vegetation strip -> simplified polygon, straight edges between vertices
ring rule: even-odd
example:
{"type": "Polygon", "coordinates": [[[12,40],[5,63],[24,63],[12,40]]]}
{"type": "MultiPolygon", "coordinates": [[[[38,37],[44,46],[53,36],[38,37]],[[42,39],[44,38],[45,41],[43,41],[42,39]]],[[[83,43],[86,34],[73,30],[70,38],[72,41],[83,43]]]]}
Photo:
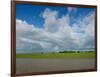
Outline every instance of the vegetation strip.
{"type": "Polygon", "coordinates": [[[33,58],[37,59],[46,58],[44,59],[53,58],[66,58],[70,59],[73,58],[71,59],[76,58],[80,58],[78,59],[83,58],[94,58],[95,56],[95,52],[84,52],[74,53],[76,52],[70,53],[71,52],[67,53],[39,53],[25,54],[16,54],[16,58],[31,58],[35,59],[33,58]]]}

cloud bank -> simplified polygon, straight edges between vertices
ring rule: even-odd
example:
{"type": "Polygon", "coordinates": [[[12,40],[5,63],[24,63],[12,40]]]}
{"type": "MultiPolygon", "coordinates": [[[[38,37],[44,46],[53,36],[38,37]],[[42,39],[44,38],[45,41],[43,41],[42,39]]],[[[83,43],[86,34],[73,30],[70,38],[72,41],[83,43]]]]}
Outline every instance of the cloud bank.
{"type": "MultiPolygon", "coordinates": [[[[56,52],[66,50],[85,50],[94,48],[94,25],[95,20],[94,16],[94,12],[91,12],[87,14],[87,15],[82,18],[78,20],[70,26],[70,16],[69,14],[63,15],[63,16],[59,18],[59,12],[55,10],[52,10],[48,8],[46,8],[42,14],[41,15],[41,16],[44,20],[44,25],[43,23],[44,28],[37,28],[36,25],[31,25],[29,24],[25,21],[18,19],[16,19],[16,47],[17,53],[25,53],[42,52],[56,52]]],[[[76,10],[78,9],[72,8],[68,8],[69,12],[71,12],[76,10]]]]}

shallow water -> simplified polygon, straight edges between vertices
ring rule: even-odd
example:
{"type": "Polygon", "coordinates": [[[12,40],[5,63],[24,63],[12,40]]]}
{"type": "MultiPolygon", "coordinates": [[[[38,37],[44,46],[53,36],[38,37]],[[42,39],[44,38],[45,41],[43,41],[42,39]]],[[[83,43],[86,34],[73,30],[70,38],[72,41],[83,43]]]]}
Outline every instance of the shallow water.
{"type": "Polygon", "coordinates": [[[25,58],[17,58],[16,61],[16,73],[21,73],[36,72],[45,72],[50,71],[54,71],[58,70],[56,71],[67,70],[74,70],[85,69],[89,69],[94,68],[95,64],[94,59],[31,59],[27,58],[29,59],[25,58]]]}

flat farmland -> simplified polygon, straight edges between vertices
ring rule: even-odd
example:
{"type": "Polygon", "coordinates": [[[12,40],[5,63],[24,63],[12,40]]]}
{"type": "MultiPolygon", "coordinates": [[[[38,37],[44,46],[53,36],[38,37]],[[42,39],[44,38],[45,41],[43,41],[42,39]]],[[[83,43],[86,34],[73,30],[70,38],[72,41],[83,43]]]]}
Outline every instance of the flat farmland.
{"type": "Polygon", "coordinates": [[[82,52],[78,53],[39,53],[25,54],[16,54],[16,58],[30,58],[37,59],[41,58],[39,59],[44,58],[46,59],[51,58],[49,59],[54,58],[71,58],[69,59],[76,58],[94,58],[95,56],[95,52],[82,52]]]}
{"type": "Polygon", "coordinates": [[[63,70],[61,71],[66,70],[75,70],[86,69],[90,69],[95,68],[95,58],[94,60],[95,55],[94,52],[84,53],[86,52],[82,53],[84,52],[80,53],[46,53],[42,54],[44,53],[40,54],[42,53],[38,54],[16,54],[16,73],[19,73],[17,74],[22,73],[39,72],[55,71],[57,70],[59,71],[63,70]]]}

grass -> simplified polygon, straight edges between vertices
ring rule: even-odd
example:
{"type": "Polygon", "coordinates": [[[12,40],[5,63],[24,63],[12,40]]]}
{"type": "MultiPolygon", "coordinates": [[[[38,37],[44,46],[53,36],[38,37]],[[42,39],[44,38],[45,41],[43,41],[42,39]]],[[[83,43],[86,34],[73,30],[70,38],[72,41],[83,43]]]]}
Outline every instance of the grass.
{"type": "Polygon", "coordinates": [[[52,59],[55,58],[59,59],[63,58],[61,59],[65,58],[66,60],[68,58],[69,59],[80,58],[78,59],[83,58],[94,58],[95,56],[95,52],[82,52],[78,53],[42,53],[44,54],[40,53],[26,54],[16,54],[16,58],[28,58],[39,59],[43,58],[41,59],[50,59],[48,58],[52,59]]]}

